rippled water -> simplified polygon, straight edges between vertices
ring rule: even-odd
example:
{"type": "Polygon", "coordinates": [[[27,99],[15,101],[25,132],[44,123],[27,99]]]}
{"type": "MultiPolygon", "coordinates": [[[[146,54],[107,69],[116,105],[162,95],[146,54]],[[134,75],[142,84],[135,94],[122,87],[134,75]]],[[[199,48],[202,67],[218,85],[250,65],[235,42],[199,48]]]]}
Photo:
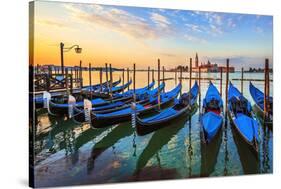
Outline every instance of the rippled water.
{"type": "MultiPolygon", "coordinates": [[[[186,116],[162,129],[144,136],[138,136],[135,131],[130,122],[124,123],[103,129],[91,129],[88,124],[79,125],[66,118],[48,116],[45,110],[37,110],[39,122],[37,126],[37,131],[35,145],[35,186],[50,186],[121,182],[148,180],[184,178],[214,176],[237,175],[260,173],[272,173],[273,169],[273,143],[273,133],[268,127],[260,124],[259,131],[259,155],[258,160],[249,150],[236,134],[228,120],[226,120],[224,128],[215,140],[207,148],[200,143],[200,131],[199,114],[200,108],[196,108],[192,116],[186,116]]],[[[143,72],[137,72],[137,80],[136,87],[143,87],[147,82],[147,73],[143,72]]],[[[248,90],[249,82],[244,82],[244,95],[254,104],[248,90]]],[[[263,74],[244,73],[244,78],[263,78],[263,74]]],[[[208,81],[202,81],[201,94],[201,99],[203,99],[208,85],[208,81]]],[[[176,84],[175,80],[170,80],[166,82],[166,90],[172,89],[176,84]]],[[[189,80],[183,80],[183,91],[188,91],[189,87],[189,80]]],[[[219,74],[208,74],[204,73],[201,77],[206,77],[219,78],[219,74]]],[[[241,73],[237,72],[230,75],[230,79],[235,78],[240,78],[241,73]]],[[[254,84],[263,90],[263,82],[254,82],[254,84]]],[[[97,73],[93,73],[94,83],[98,82],[98,78],[97,73]]],[[[87,73],[84,73],[84,84],[88,84],[87,73]]],[[[240,88],[240,81],[233,81],[233,84],[240,88]]],[[[174,77],[174,73],[166,73],[165,77],[174,77]]],[[[113,74],[116,79],[122,74],[117,72],[113,74]]],[[[219,90],[219,80],[214,82],[219,90]]],[[[225,90],[224,81],[223,86],[223,100],[225,90]]],[[[189,76],[186,72],[184,76],[189,76]]]]}

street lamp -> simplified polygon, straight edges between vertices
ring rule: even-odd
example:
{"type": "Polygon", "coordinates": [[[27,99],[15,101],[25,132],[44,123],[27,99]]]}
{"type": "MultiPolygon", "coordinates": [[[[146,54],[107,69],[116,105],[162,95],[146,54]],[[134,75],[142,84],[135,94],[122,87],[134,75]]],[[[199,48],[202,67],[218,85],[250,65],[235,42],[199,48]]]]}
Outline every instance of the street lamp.
{"type": "Polygon", "coordinates": [[[82,52],[82,48],[79,47],[79,45],[74,45],[70,47],[64,47],[64,43],[61,42],[60,45],[61,61],[61,66],[62,74],[64,74],[64,59],[63,54],[64,52],[68,52],[72,49],[74,48],[75,52],[79,54],[82,52]]]}

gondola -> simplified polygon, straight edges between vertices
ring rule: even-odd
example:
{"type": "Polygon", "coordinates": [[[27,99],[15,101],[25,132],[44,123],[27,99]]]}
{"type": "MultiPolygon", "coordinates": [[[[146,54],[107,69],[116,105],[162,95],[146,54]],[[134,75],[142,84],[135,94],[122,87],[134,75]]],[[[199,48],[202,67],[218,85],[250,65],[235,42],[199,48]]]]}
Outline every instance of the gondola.
{"type": "Polygon", "coordinates": [[[187,113],[191,113],[197,103],[196,104],[198,94],[198,90],[199,88],[197,83],[196,81],[194,85],[191,89],[190,92],[186,93],[183,94],[180,98],[175,100],[176,101],[174,106],[166,109],[151,117],[146,118],[142,119],[137,115],[136,116],[136,129],[138,134],[140,135],[144,135],[166,126],[172,122],[177,120],[180,116],[186,115],[187,113]]]}
{"type": "MultiPolygon", "coordinates": [[[[134,100],[133,98],[133,94],[129,93],[128,92],[127,96],[123,97],[122,100],[115,101],[111,101],[111,102],[102,106],[94,107],[90,108],[92,113],[103,114],[109,113],[125,109],[132,107],[130,103],[134,100]]],[[[163,82],[159,87],[154,89],[152,90],[148,90],[144,93],[140,94],[140,90],[136,89],[136,93],[140,95],[136,95],[136,103],[141,105],[145,105],[149,103],[151,97],[155,97],[158,93],[158,88],[160,92],[163,91],[164,87],[165,87],[165,83],[163,82]]],[[[69,112],[72,114],[68,116],[73,118],[74,121],[80,123],[85,122],[85,116],[84,111],[76,106],[73,106],[73,112],[69,112]]]]}
{"type": "Polygon", "coordinates": [[[109,126],[120,123],[125,121],[129,121],[131,119],[131,115],[132,111],[136,112],[140,116],[149,114],[150,113],[157,111],[159,107],[162,108],[169,106],[176,99],[182,87],[180,83],[177,87],[170,91],[165,93],[161,93],[160,96],[160,103],[158,103],[158,97],[150,97],[150,99],[148,103],[144,104],[136,104],[134,108],[136,110],[134,110],[130,107],[117,111],[116,111],[109,113],[103,114],[99,114],[91,113],[90,118],[91,116],[91,126],[94,128],[100,128],[109,126]]]}
{"type": "MultiPolygon", "coordinates": [[[[127,94],[125,93],[126,94],[121,94],[117,97],[110,99],[112,100],[107,100],[100,98],[96,98],[91,100],[92,105],[95,107],[99,107],[111,104],[112,103],[119,103],[119,105],[122,103],[126,102],[130,99],[132,99],[132,95],[127,94]]],[[[48,110],[50,114],[55,115],[66,115],[70,112],[68,112],[69,108],[69,102],[70,98],[66,99],[64,103],[57,103],[51,100],[49,100],[49,105],[48,110]],[[65,102],[68,101],[68,103],[65,102]]],[[[140,97],[140,98],[145,95],[149,91],[148,87],[143,87],[145,88],[138,89],[136,95],[140,97]]],[[[84,104],[84,101],[78,101],[80,102],[75,102],[75,106],[79,108],[83,108],[84,104]]],[[[149,87],[151,86],[150,84],[149,87]]]]}
{"type": "MultiPolygon", "coordinates": [[[[256,105],[257,112],[262,118],[265,114],[264,109],[264,93],[260,90],[257,88],[250,82],[249,88],[250,92],[251,95],[256,105]]],[[[264,121],[268,122],[272,124],[273,116],[273,98],[271,97],[269,97],[269,113],[268,111],[269,116],[267,116],[267,120],[264,121]]]]}
{"type": "MultiPolygon", "coordinates": [[[[104,91],[108,89],[106,88],[110,85],[110,81],[106,82],[105,82],[101,84],[99,84],[84,86],[82,89],[82,91],[104,91]],[[102,89],[101,87],[102,85],[102,89]]],[[[113,88],[114,87],[120,84],[121,82],[121,78],[118,78],[120,79],[112,83],[113,88]]]]}
{"type": "Polygon", "coordinates": [[[222,127],[223,119],[223,114],[222,116],[223,110],[223,102],[219,92],[212,82],[210,82],[205,98],[203,99],[203,103],[201,120],[202,132],[201,130],[202,138],[202,142],[207,144],[211,142],[214,137],[219,133],[222,127]]]}
{"type": "Polygon", "coordinates": [[[132,84],[132,80],[130,80],[130,81],[124,84],[124,85],[112,87],[111,89],[109,88],[105,88],[104,90],[100,91],[98,90],[90,93],[92,97],[101,98],[109,98],[113,97],[110,95],[114,95],[115,93],[119,93],[123,91],[127,88],[132,84]]]}
{"type": "Polygon", "coordinates": [[[257,155],[258,153],[258,126],[259,126],[258,122],[254,119],[250,102],[244,97],[236,87],[234,87],[232,83],[230,83],[228,91],[228,113],[232,124],[239,135],[240,137],[250,149],[251,150],[257,155]]]}

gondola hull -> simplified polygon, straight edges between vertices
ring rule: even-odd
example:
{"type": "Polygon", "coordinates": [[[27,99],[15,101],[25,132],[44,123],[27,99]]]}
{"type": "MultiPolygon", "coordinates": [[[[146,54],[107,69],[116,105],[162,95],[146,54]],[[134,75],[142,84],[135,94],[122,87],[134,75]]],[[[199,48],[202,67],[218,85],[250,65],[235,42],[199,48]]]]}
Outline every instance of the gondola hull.
{"type": "Polygon", "coordinates": [[[181,85],[178,85],[176,88],[169,92],[161,94],[161,101],[159,105],[157,102],[157,97],[152,97],[152,99],[150,99],[149,103],[141,105],[142,104],[136,104],[135,110],[132,110],[131,107],[118,111],[107,114],[96,114],[92,113],[91,117],[92,117],[91,123],[92,127],[96,128],[100,128],[109,126],[126,121],[130,120],[132,116],[131,115],[132,113],[136,113],[140,116],[143,116],[157,111],[162,108],[165,108],[173,104],[179,93],[181,89],[181,85]]]}
{"type": "Polygon", "coordinates": [[[228,111],[228,115],[230,119],[230,122],[234,129],[232,130],[237,133],[234,133],[238,135],[240,139],[255,156],[257,159],[258,157],[258,144],[255,138],[252,142],[250,142],[246,139],[244,135],[240,130],[238,126],[235,122],[235,120],[234,122],[235,117],[232,111],[228,111]]]}
{"type": "Polygon", "coordinates": [[[255,103],[255,110],[257,114],[262,121],[263,122],[270,126],[272,126],[273,118],[273,107],[272,102],[273,104],[273,98],[271,97],[269,97],[269,102],[268,102],[270,105],[269,112],[267,113],[264,112],[264,93],[257,88],[250,82],[249,89],[251,95],[255,103]]]}
{"type": "Polygon", "coordinates": [[[142,136],[152,132],[168,126],[175,122],[180,118],[184,116],[191,115],[197,108],[197,104],[195,104],[190,108],[191,107],[186,107],[179,112],[176,116],[171,117],[168,119],[159,120],[159,121],[152,123],[148,123],[142,122],[137,116],[136,125],[136,130],[138,135],[142,136]]]}
{"type": "MultiPolygon", "coordinates": [[[[93,129],[94,128],[101,128],[110,126],[124,122],[129,121],[130,121],[132,116],[131,115],[133,110],[124,114],[113,116],[108,116],[104,118],[99,118],[93,114],[91,115],[92,119],[91,121],[93,129]]],[[[146,109],[139,111],[138,114],[140,116],[144,116],[158,111],[159,109],[159,105],[157,104],[146,109]]],[[[160,108],[165,108],[172,105],[174,102],[175,97],[163,103],[161,103],[160,108]]]]}

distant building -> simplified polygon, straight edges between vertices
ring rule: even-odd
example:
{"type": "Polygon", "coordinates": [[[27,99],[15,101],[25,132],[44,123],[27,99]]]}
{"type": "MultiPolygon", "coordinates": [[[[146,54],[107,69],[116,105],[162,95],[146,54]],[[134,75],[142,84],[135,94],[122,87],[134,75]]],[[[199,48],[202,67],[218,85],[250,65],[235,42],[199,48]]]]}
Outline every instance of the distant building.
{"type": "MultiPolygon", "coordinates": [[[[217,64],[213,64],[208,60],[207,64],[202,64],[202,61],[200,66],[198,65],[199,59],[198,60],[198,55],[196,52],[195,63],[195,67],[194,67],[191,69],[195,72],[199,72],[199,67],[201,71],[201,72],[205,72],[210,73],[208,72],[215,73],[220,72],[222,69],[222,72],[226,72],[226,67],[224,66],[218,66],[217,64]]],[[[229,72],[235,72],[235,68],[233,67],[229,67],[229,72]]]]}

